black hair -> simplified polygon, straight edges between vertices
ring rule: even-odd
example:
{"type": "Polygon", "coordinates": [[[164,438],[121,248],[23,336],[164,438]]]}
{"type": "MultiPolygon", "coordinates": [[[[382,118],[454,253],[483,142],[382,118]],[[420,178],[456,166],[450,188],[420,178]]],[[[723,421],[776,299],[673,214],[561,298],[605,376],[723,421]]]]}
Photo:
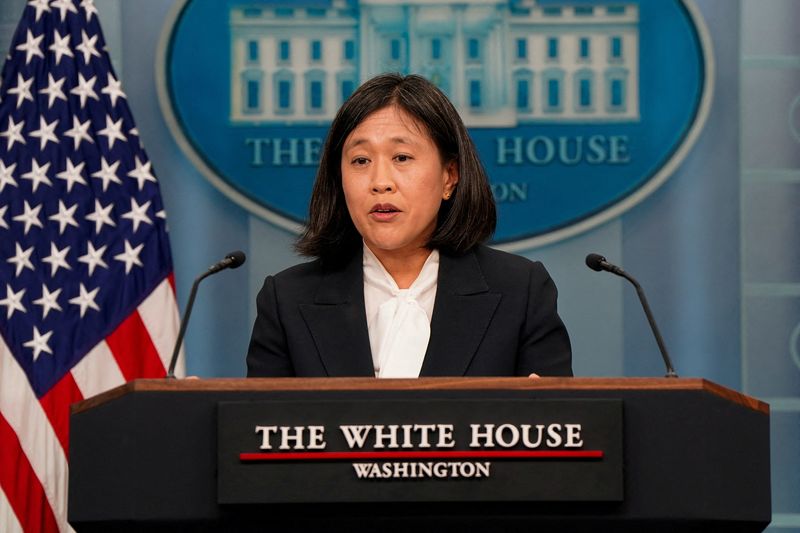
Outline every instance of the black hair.
{"type": "Polygon", "coordinates": [[[330,127],[322,152],[310,203],[308,221],[295,246],[298,253],[332,262],[346,258],[360,248],[362,240],[349,215],[342,186],[341,161],[343,145],[350,133],[372,113],[395,104],[422,125],[437,147],[444,164],[456,163],[459,179],[458,183],[450,198],[441,203],[436,227],[426,246],[459,254],[483,242],[493,234],[496,224],[496,208],[484,167],[480,161],[475,147],[456,109],[440,89],[421,76],[390,73],[376,76],[362,84],[340,108],[330,127]]]}

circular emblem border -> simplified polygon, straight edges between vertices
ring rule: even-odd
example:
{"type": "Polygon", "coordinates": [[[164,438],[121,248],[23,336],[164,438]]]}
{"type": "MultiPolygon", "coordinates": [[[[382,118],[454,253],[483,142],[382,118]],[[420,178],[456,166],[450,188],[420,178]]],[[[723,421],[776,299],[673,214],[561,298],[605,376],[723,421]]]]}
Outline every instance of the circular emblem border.
{"type": "MultiPolygon", "coordinates": [[[[693,147],[705,124],[710,110],[713,92],[715,67],[712,44],[709,32],[701,13],[694,0],[681,0],[697,32],[703,57],[704,72],[703,89],[694,119],[689,129],[669,159],[647,182],[632,193],[604,210],[571,224],[540,235],[494,245],[498,249],[509,251],[528,250],[557,242],[584,233],[621,215],[655,192],[678,168],[693,147]]],[[[283,229],[296,234],[302,230],[302,224],[273,212],[241,192],[220,176],[186,136],[173,109],[166,74],[167,62],[173,30],[184,8],[192,0],[179,0],[173,6],[164,23],[156,52],[155,75],[158,101],[168,127],[181,150],[206,179],[226,196],[252,213],[283,229]]]]}

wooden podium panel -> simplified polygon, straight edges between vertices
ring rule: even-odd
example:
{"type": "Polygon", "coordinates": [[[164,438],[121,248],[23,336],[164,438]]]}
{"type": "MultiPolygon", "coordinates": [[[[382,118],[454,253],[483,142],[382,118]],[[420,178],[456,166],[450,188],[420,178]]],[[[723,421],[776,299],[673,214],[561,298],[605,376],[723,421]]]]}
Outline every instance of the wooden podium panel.
{"type": "Polygon", "coordinates": [[[255,531],[282,528],[303,531],[534,531],[762,531],[771,519],[768,405],[703,379],[596,378],[427,378],[408,380],[380,380],[368,378],[269,379],[137,380],[75,405],[71,419],[69,520],[78,531],[140,530],[255,531]],[[341,402],[345,404],[409,400],[450,405],[468,401],[518,402],[522,400],[594,400],[619,400],[622,406],[623,494],[621,501],[546,501],[421,501],[373,502],[238,504],[218,504],[218,408],[222,402],[341,402]]]}

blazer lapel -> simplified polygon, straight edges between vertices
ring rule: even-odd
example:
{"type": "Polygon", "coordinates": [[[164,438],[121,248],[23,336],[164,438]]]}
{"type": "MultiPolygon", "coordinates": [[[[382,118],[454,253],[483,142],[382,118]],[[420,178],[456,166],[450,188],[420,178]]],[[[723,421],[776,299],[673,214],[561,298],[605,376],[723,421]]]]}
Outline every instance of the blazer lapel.
{"type": "Polygon", "coordinates": [[[464,375],[484,336],[501,298],[500,294],[490,292],[481,270],[474,252],[469,252],[461,256],[452,256],[441,252],[438,283],[431,326],[431,335],[420,376],[460,376],[464,375]]]}
{"type": "Polygon", "coordinates": [[[362,255],[357,253],[353,259],[341,269],[326,272],[323,276],[313,304],[300,304],[300,311],[311,333],[324,366],[329,376],[374,376],[374,372],[367,328],[363,290],[362,255]]]}

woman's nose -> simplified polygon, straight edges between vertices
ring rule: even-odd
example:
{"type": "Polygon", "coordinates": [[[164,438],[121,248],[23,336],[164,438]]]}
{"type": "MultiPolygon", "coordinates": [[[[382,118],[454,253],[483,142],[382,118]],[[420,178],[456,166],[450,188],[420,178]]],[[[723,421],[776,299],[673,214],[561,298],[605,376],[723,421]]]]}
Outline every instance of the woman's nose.
{"type": "Polygon", "coordinates": [[[374,180],[372,186],[372,191],[376,193],[384,193],[393,191],[393,185],[387,180],[374,180]]]}
{"type": "Polygon", "coordinates": [[[371,190],[375,193],[383,193],[392,192],[397,189],[391,174],[391,165],[384,164],[374,165],[373,175],[371,182],[371,190]]]}

